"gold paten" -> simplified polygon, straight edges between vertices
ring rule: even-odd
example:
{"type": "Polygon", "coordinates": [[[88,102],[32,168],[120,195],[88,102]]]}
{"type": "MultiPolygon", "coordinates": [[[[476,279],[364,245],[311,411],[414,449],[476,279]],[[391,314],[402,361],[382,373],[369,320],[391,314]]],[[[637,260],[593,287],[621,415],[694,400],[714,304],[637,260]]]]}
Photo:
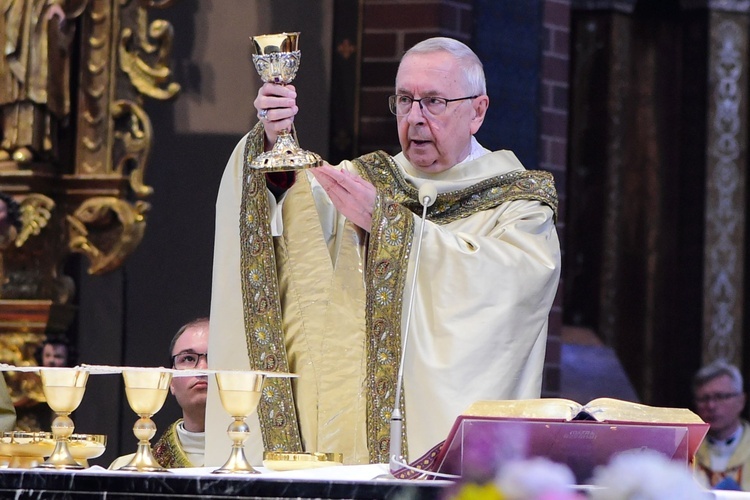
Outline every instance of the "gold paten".
{"type": "MultiPolygon", "coordinates": [[[[14,431],[3,433],[0,437],[0,456],[7,458],[7,467],[16,468],[28,468],[35,467],[41,464],[45,458],[50,456],[55,448],[56,441],[52,433],[46,432],[33,432],[14,431]]],[[[107,439],[105,435],[73,434],[68,438],[68,445],[71,456],[83,467],[88,467],[88,460],[101,456],[105,452],[107,439]]]]}
{"type": "Polygon", "coordinates": [[[268,451],[264,453],[263,464],[266,468],[277,471],[285,471],[337,466],[343,465],[343,455],[340,453],[323,453],[319,452],[309,453],[292,453],[268,451]]]}
{"type": "MultiPolygon", "coordinates": [[[[253,63],[263,82],[285,85],[290,84],[295,78],[300,62],[301,54],[298,48],[299,36],[298,32],[251,36],[254,50],[253,63]]],[[[300,149],[294,137],[289,130],[283,130],[278,135],[273,149],[254,158],[252,162],[253,167],[265,172],[282,171],[291,171],[319,166],[322,162],[321,157],[315,153],[300,149]]]]}

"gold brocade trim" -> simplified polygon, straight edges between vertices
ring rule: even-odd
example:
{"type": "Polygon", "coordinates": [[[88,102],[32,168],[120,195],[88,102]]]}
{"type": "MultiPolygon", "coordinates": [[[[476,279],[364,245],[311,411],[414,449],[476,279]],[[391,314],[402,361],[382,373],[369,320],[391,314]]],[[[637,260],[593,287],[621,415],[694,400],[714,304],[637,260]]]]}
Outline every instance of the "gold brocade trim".
{"type": "MultiPolygon", "coordinates": [[[[382,155],[372,154],[353,161],[361,175],[374,183],[378,190],[378,194],[373,212],[366,267],[366,322],[368,402],[367,409],[367,427],[368,445],[371,463],[385,463],[389,462],[390,438],[390,420],[395,401],[397,375],[401,354],[401,333],[402,301],[407,268],[414,230],[414,218],[406,208],[393,201],[382,182],[382,177],[372,174],[383,170],[385,164],[392,160],[383,152],[382,155]]],[[[402,430],[402,452],[408,457],[406,437],[406,418],[402,430]]],[[[401,398],[401,410],[404,417],[406,412],[401,398]]]]}
{"type": "Polygon", "coordinates": [[[194,467],[195,465],[191,463],[179,442],[177,435],[177,427],[184,419],[177,419],[164,433],[153,447],[153,455],[156,461],[164,468],[181,468],[194,467]]]}
{"type": "MultiPolygon", "coordinates": [[[[485,210],[489,210],[507,202],[521,200],[539,201],[553,209],[555,220],[557,216],[558,199],[553,177],[551,173],[546,171],[522,170],[508,173],[486,179],[464,189],[440,193],[428,212],[427,219],[440,224],[446,224],[485,210]]],[[[418,190],[403,177],[395,162],[384,152],[380,151],[360,157],[362,165],[375,161],[374,166],[368,173],[371,180],[389,197],[408,208],[414,213],[421,216],[422,208],[418,198],[418,190]]]]}
{"type": "MultiPolygon", "coordinates": [[[[248,136],[244,153],[243,188],[240,218],[241,276],[246,343],[251,367],[256,370],[289,372],[289,368],[284,341],[274,246],[270,230],[265,174],[250,167],[251,159],[261,151],[264,139],[262,125],[258,124],[248,136]]],[[[271,377],[265,380],[258,412],[265,449],[271,451],[302,452],[302,445],[290,379],[271,377]]]]}
{"type": "MultiPolygon", "coordinates": [[[[378,195],[373,213],[366,268],[366,317],[368,402],[367,413],[367,432],[371,463],[385,463],[389,461],[390,439],[390,418],[395,402],[397,374],[401,353],[401,331],[402,301],[415,223],[411,213],[421,216],[422,210],[417,189],[404,178],[393,158],[382,150],[361,157],[353,162],[360,175],[376,186],[378,195]]],[[[523,170],[489,178],[464,189],[439,194],[427,217],[430,221],[443,225],[498,206],[503,203],[518,200],[534,200],[550,206],[556,217],[558,201],[553,176],[548,172],[523,170]]],[[[402,451],[407,456],[405,397],[400,405],[404,423],[402,427],[402,451]]]]}

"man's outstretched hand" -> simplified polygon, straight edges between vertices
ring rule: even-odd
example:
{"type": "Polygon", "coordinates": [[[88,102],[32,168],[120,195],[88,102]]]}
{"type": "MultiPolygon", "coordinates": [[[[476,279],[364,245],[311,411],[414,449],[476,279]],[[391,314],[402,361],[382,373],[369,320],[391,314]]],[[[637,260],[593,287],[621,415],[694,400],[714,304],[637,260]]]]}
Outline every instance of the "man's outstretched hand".
{"type": "Polygon", "coordinates": [[[345,170],[338,170],[332,167],[327,163],[310,170],[325,190],[337,210],[359,227],[369,232],[372,224],[372,215],[376,198],[376,189],[371,183],[345,170]]]}

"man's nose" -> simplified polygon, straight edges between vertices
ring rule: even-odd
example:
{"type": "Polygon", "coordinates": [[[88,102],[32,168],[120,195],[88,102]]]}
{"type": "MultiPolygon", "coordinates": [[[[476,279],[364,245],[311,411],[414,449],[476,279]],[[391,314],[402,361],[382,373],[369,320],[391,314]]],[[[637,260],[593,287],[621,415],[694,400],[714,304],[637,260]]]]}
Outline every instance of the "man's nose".
{"type": "Polygon", "coordinates": [[[198,362],[197,366],[203,368],[208,368],[208,366],[207,355],[203,356],[200,356],[198,362]]]}
{"type": "Polygon", "coordinates": [[[420,101],[414,100],[412,103],[409,113],[407,115],[407,119],[410,124],[416,124],[421,123],[425,121],[424,110],[421,100],[420,101]]]}

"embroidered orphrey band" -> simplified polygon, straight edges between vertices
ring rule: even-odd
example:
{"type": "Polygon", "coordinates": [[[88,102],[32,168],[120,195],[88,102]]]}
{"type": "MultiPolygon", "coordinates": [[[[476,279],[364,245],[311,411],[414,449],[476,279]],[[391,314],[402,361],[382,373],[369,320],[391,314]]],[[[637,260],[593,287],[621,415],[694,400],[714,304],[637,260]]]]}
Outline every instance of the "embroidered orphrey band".
{"type": "MultiPolygon", "coordinates": [[[[251,367],[256,370],[288,372],[289,367],[285,349],[274,247],[270,229],[265,174],[249,167],[254,154],[258,154],[263,142],[263,128],[256,127],[247,138],[244,156],[242,203],[240,213],[240,224],[242,291],[246,341],[251,367]]],[[[265,449],[271,451],[302,452],[302,445],[290,378],[271,377],[265,379],[258,411],[265,449]]]]}

